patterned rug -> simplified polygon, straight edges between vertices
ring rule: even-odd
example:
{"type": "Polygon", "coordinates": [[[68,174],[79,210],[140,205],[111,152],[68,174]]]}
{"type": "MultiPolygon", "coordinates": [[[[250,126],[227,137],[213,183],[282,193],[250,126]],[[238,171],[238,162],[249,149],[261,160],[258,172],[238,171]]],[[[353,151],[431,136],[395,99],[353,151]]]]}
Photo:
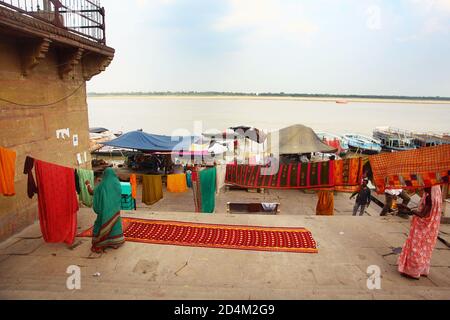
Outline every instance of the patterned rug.
{"type": "Polygon", "coordinates": [[[232,185],[249,188],[295,189],[304,189],[327,190],[334,189],[335,191],[352,192],[356,191],[360,185],[363,173],[363,161],[361,157],[355,157],[341,160],[288,164],[281,164],[277,170],[270,171],[270,168],[257,165],[244,165],[228,164],[226,167],[225,183],[232,185]]]}
{"type": "MultiPolygon", "coordinates": [[[[298,227],[270,227],[254,226],[232,225],[208,224],[187,222],[122,218],[122,222],[126,241],[141,242],[145,243],[200,247],[262,251],[292,252],[301,253],[318,253],[316,243],[312,236],[311,232],[304,228],[298,227]]],[[[92,237],[92,227],[78,235],[78,237],[92,237]]]]}
{"type": "Polygon", "coordinates": [[[383,153],[369,157],[370,164],[372,168],[375,184],[378,192],[383,193],[386,188],[392,188],[415,189],[424,187],[428,187],[439,184],[445,184],[450,182],[450,145],[443,145],[432,147],[426,147],[413,150],[390,153],[383,153]]]}
{"type": "Polygon", "coordinates": [[[355,158],[350,158],[339,160],[334,161],[334,190],[342,192],[353,192],[357,191],[361,183],[363,172],[363,161],[362,157],[353,157],[355,158]]]}
{"type": "Polygon", "coordinates": [[[257,165],[244,165],[228,164],[226,170],[225,183],[243,187],[260,188],[287,189],[321,188],[325,188],[334,186],[334,167],[332,161],[324,161],[322,162],[316,162],[289,164],[282,164],[277,168],[273,168],[257,165]]]}

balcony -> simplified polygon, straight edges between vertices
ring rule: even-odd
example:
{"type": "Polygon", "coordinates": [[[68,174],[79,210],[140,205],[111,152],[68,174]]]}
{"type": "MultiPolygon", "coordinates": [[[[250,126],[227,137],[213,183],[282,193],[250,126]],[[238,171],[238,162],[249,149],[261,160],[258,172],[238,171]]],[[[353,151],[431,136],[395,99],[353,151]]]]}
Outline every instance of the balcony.
{"type": "Polygon", "coordinates": [[[45,22],[50,23],[59,28],[65,29],[70,32],[101,44],[106,45],[105,32],[105,11],[98,0],[0,0],[0,7],[5,7],[20,13],[40,20],[45,22]]]}

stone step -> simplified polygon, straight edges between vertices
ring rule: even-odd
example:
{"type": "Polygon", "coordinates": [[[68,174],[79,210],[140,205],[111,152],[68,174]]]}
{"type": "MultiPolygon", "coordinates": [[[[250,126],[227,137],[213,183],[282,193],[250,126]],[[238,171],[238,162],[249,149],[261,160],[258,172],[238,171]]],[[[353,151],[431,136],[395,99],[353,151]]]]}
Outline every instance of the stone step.
{"type": "Polygon", "coordinates": [[[296,289],[238,286],[240,287],[221,287],[219,291],[216,286],[206,284],[201,286],[175,285],[167,283],[155,283],[144,281],[102,281],[101,277],[82,282],[82,290],[68,290],[65,285],[66,277],[42,277],[38,279],[31,277],[24,277],[19,280],[15,279],[3,278],[0,283],[0,297],[6,299],[19,299],[23,298],[34,299],[66,299],[70,298],[77,299],[144,299],[272,299],[276,297],[288,299],[314,298],[322,299],[413,299],[419,297],[426,299],[443,297],[448,297],[450,288],[432,288],[419,286],[412,288],[405,288],[401,290],[372,290],[343,286],[332,285],[328,286],[302,286],[296,289]]]}

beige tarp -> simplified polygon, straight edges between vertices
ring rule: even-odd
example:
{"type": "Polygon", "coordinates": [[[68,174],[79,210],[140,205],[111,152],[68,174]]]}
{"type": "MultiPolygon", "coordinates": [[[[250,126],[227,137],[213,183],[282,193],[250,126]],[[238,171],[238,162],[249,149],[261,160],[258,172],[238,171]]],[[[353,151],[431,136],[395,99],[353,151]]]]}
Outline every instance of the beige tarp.
{"type": "Polygon", "coordinates": [[[296,154],[317,152],[328,153],[333,153],[337,151],[337,149],[322,143],[320,139],[311,128],[298,124],[278,130],[280,131],[270,132],[267,139],[267,149],[269,153],[290,154],[296,154]],[[278,142],[278,148],[276,147],[278,142]]]}

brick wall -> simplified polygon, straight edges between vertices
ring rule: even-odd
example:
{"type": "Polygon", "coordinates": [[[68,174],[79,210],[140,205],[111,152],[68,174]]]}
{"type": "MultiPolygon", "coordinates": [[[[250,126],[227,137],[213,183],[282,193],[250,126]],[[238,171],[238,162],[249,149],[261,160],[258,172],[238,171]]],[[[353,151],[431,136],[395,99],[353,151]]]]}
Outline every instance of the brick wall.
{"type": "Polygon", "coordinates": [[[17,155],[15,181],[16,195],[12,197],[6,197],[0,194],[0,241],[19,231],[36,220],[38,216],[36,195],[31,201],[26,195],[26,185],[27,177],[22,173],[25,157],[29,155],[35,158],[71,167],[90,168],[88,121],[86,94],[86,85],[83,79],[81,65],[77,65],[66,80],[61,79],[58,72],[58,56],[55,48],[50,47],[49,51],[34,69],[26,76],[22,75],[21,63],[22,45],[17,43],[14,38],[0,34],[0,98],[24,104],[44,104],[56,101],[75,92],[70,98],[53,105],[45,107],[29,106],[17,106],[0,100],[0,146],[15,150],[17,155]],[[63,139],[56,137],[56,130],[69,128],[71,137],[63,139]],[[81,153],[83,162],[85,151],[88,161],[78,166],[77,153],[81,153]],[[78,135],[78,146],[74,146],[72,139],[74,134],[78,135]]]}

